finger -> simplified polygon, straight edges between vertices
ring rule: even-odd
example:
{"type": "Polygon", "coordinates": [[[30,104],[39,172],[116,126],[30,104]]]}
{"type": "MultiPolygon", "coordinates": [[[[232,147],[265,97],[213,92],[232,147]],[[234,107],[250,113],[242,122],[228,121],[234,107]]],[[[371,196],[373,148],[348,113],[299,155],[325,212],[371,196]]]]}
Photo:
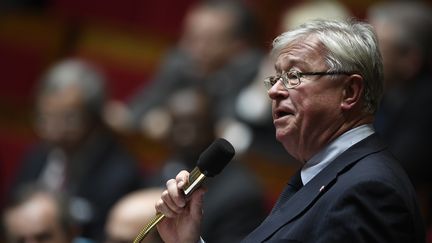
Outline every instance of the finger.
{"type": "Polygon", "coordinates": [[[176,212],[172,210],[167,205],[162,199],[160,199],[156,202],[155,207],[156,211],[161,213],[167,217],[169,218],[173,218],[177,216],[176,212]]]}
{"type": "Polygon", "coordinates": [[[166,190],[164,191],[163,192],[161,198],[163,200],[167,207],[168,207],[173,211],[176,213],[181,213],[183,209],[183,207],[177,205],[173,200],[169,194],[170,193],[166,190]]]}
{"type": "Polygon", "coordinates": [[[191,174],[187,171],[183,170],[179,172],[176,177],[176,181],[177,183],[178,189],[184,189],[184,187],[188,182],[189,184],[189,174],[191,174]]]}
{"type": "Polygon", "coordinates": [[[186,204],[186,199],[182,189],[179,189],[178,187],[178,183],[173,178],[166,183],[168,195],[167,195],[171,200],[167,202],[171,208],[177,210],[183,208],[186,204]]]}
{"type": "Polygon", "coordinates": [[[201,219],[201,218],[203,214],[203,198],[206,191],[206,189],[204,188],[198,188],[191,196],[189,204],[190,215],[194,218],[197,219],[201,219]]]}

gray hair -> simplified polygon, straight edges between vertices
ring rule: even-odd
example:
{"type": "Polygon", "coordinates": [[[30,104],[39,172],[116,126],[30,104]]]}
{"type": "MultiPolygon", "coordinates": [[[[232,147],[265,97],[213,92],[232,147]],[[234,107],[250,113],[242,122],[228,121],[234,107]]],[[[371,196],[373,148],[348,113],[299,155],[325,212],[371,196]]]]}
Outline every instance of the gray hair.
{"type": "Polygon", "coordinates": [[[44,76],[39,84],[37,96],[40,97],[52,93],[60,91],[72,86],[79,88],[83,95],[86,108],[90,113],[98,115],[101,114],[106,95],[105,86],[105,77],[93,66],[83,61],[76,59],[68,59],[57,64],[50,68],[44,76]]]}
{"type": "Polygon", "coordinates": [[[365,111],[373,114],[376,112],[383,90],[383,68],[381,55],[378,46],[376,35],[371,26],[365,23],[352,20],[348,21],[322,20],[318,19],[305,23],[290,31],[283,33],[274,40],[272,54],[277,55],[286,46],[292,42],[306,38],[313,35],[324,45],[327,50],[325,60],[328,67],[331,71],[340,71],[356,73],[363,77],[365,86],[365,91],[363,95],[363,99],[365,103],[365,111]]]}

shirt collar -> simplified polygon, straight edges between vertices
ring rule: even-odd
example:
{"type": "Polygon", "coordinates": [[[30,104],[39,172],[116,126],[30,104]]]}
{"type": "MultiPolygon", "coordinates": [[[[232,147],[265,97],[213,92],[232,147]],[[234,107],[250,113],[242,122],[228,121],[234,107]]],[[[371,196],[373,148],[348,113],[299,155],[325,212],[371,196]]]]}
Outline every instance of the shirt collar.
{"type": "Polygon", "coordinates": [[[301,176],[303,184],[304,185],[310,181],[314,177],[332,161],[338,156],[355,144],[359,142],[367,137],[371,135],[375,132],[371,124],[366,124],[354,128],[344,133],[326,146],[322,150],[316,154],[309,160],[305,164],[302,168],[301,172],[301,176]]]}

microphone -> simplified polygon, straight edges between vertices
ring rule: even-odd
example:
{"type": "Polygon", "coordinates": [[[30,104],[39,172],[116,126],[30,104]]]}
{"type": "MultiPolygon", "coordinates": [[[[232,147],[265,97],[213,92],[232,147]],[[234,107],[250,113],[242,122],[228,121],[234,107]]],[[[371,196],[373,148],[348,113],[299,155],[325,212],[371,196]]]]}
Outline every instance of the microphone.
{"type": "MultiPolygon", "coordinates": [[[[209,177],[213,177],[221,172],[228,163],[234,157],[235,151],[233,147],[226,139],[218,138],[203,152],[200,155],[196,166],[190,173],[189,178],[189,182],[184,186],[183,191],[186,197],[190,196],[203,182],[205,178],[209,177]]],[[[140,243],[148,234],[165,216],[165,215],[161,213],[157,213],[155,217],[142,229],[134,241],[134,243],[140,243]]]]}

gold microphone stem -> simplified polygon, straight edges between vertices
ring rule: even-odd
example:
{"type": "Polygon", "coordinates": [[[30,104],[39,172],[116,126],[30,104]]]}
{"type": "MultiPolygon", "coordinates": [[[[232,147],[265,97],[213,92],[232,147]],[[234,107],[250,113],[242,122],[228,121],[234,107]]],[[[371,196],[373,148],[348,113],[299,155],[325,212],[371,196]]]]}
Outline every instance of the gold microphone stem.
{"type": "MultiPolygon", "coordinates": [[[[189,176],[189,183],[187,183],[184,187],[184,193],[186,197],[190,195],[206,177],[205,175],[201,173],[198,167],[195,167],[191,172],[189,176]]],[[[140,243],[150,232],[165,216],[165,215],[161,213],[157,213],[148,224],[143,227],[143,228],[137,236],[133,243],[140,243]]]]}
{"type": "Polygon", "coordinates": [[[165,215],[161,213],[157,213],[152,219],[140,232],[136,238],[133,243],[140,243],[151,231],[165,216],[165,215]]]}

